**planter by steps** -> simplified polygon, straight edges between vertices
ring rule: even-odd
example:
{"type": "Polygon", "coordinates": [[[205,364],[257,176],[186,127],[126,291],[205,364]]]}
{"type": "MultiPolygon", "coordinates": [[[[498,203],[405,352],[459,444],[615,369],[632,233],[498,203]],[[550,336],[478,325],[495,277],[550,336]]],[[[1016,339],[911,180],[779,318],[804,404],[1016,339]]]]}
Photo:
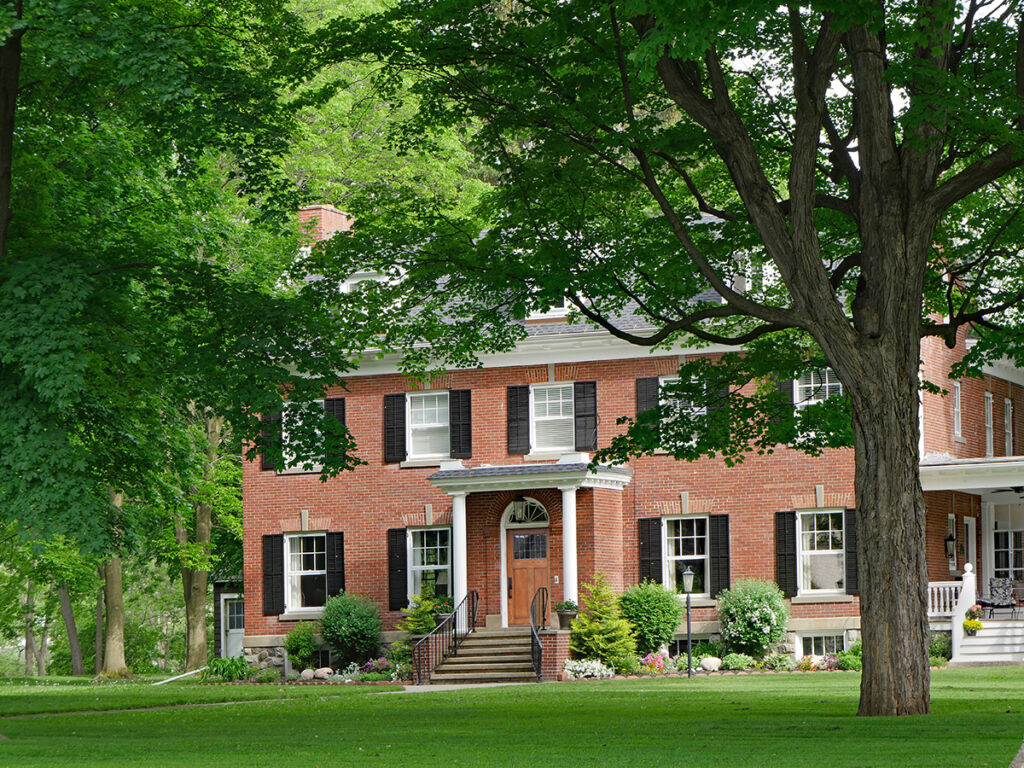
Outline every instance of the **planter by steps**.
{"type": "Polygon", "coordinates": [[[578,611],[557,611],[559,619],[559,628],[563,630],[570,630],[572,622],[578,614],[578,611]]]}

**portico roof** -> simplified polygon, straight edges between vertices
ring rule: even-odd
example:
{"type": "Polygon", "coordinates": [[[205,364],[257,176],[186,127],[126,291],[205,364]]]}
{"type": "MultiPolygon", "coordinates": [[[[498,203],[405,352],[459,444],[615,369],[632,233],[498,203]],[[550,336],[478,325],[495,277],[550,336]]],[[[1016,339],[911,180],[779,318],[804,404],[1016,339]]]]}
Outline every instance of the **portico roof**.
{"type": "Polygon", "coordinates": [[[632,480],[632,471],[622,467],[603,465],[591,469],[586,454],[567,454],[558,463],[491,465],[468,468],[463,467],[461,461],[447,461],[442,463],[440,470],[429,477],[428,481],[440,490],[450,493],[459,493],[527,490],[545,487],[554,487],[562,489],[599,488],[621,490],[632,480]]]}
{"type": "Polygon", "coordinates": [[[923,490],[928,491],[953,490],[960,491],[972,491],[978,493],[993,492],[1005,489],[1024,486],[1024,456],[958,459],[947,456],[932,456],[925,456],[920,465],[920,477],[923,490]]]}

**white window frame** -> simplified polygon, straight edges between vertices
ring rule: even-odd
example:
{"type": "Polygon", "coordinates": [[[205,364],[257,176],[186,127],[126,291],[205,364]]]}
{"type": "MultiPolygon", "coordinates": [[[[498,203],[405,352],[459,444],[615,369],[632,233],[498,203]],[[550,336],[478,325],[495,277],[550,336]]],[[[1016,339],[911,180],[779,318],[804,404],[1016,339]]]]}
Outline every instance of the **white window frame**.
{"type": "Polygon", "coordinates": [[[303,613],[318,613],[323,609],[323,605],[317,606],[307,606],[295,605],[291,603],[292,587],[291,589],[292,579],[299,579],[299,587],[296,594],[301,595],[301,576],[306,575],[323,575],[324,585],[325,604],[327,599],[327,562],[326,531],[304,531],[284,535],[284,585],[285,613],[293,615],[303,613]],[[311,570],[293,570],[291,559],[291,542],[296,539],[318,537],[323,541],[324,568],[311,570]]]}
{"type": "Polygon", "coordinates": [[[431,459],[446,459],[450,457],[450,410],[450,390],[413,391],[406,394],[406,443],[408,460],[431,459]],[[443,395],[447,401],[448,420],[442,423],[436,422],[429,425],[414,425],[412,415],[414,400],[429,397],[435,397],[443,395]],[[413,452],[413,436],[414,430],[438,429],[443,426],[447,436],[446,443],[447,447],[443,452],[418,454],[413,452]]]}
{"type": "Polygon", "coordinates": [[[538,310],[532,310],[529,314],[527,318],[532,320],[541,319],[553,319],[564,318],[568,316],[570,307],[570,303],[568,297],[563,296],[561,307],[554,304],[546,310],[542,311],[538,310]]]}
{"type": "Polygon", "coordinates": [[[837,654],[846,651],[847,647],[846,633],[842,629],[834,632],[825,631],[802,634],[799,635],[799,649],[796,653],[798,658],[805,656],[822,656],[829,653],[837,654]],[[842,638],[842,647],[834,651],[829,651],[825,650],[825,645],[826,639],[836,640],[842,638]],[[820,639],[822,642],[822,647],[823,653],[819,654],[814,652],[814,642],[820,639]],[[812,644],[812,653],[809,654],[805,652],[804,643],[809,640],[812,644]]]}
{"type": "MultiPolygon", "coordinates": [[[[661,394],[664,387],[678,381],[679,376],[663,376],[659,378],[659,405],[663,406],[671,402],[661,394]]],[[[694,417],[701,417],[707,415],[707,409],[706,405],[694,406],[691,400],[685,404],[694,417]]],[[[692,446],[696,441],[696,435],[689,441],[688,445],[692,446]]]]}
{"type": "MultiPolygon", "coordinates": [[[[708,516],[696,515],[683,515],[662,518],[661,532],[662,540],[662,584],[669,590],[681,596],[685,596],[681,585],[676,585],[675,581],[673,563],[677,560],[688,562],[703,560],[705,587],[707,587],[710,577],[710,525],[708,516]],[[704,555],[670,556],[669,542],[671,538],[669,534],[670,524],[676,521],[704,521],[704,555]]],[[[710,591],[691,593],[691,597],[704,598],[710,597],[710,591]]]]}
{"type": "Polygon", "coordinates": [[[830,367],[825,367],[824,372],[824,380],[815,384],[814,379],[823,372],[816,369],[806,371],[802,376],[794,380],[793,394],[794,398],[794,405],[798,408],[804,408],[817,403],[824,402],[829,396],[829,388],[838,387],[838,392],[833,392],[833,394],[843,395],[844,389],[842,383],[830,367]],[[811,383],[807,385],[800,383],[804,376],[811,376],[811,383]],[[806,398],[802,393],[807,393],[806,398]]]}
{"type": "Polygon", "coordinates": [[[994,438],[993,415],[993,395],[987,391],[984,396],[985,443],[985,457],[992,457],[994,453],[994,438]]]}
{"type": "MultiPolygon", "coordinates": [[[[287,450],[288,434],[289,407],[286,403],[281,413],[281,439],[283,448],[282,453],[282,460],[283,468],[278,471],[278,474],[287,474],[320,473],[322,470],[322,463],[314,463],[309,470],[300,465],[293,465],[295,458],[294,454],[287,450]]],[[[320,411],[323,412],[325,406],[325,402],[322,398],[314,401],[319,407],[320,411]]]]}
{"type": "MultiPolygon", "coordinates": [[[[816,508],[796,510],[796,555],[798,595],[846,595],[846,535],[845,526],[846,522],[845,509],[839,508],[816,508]],[[836,514],[840,514],[842,522],[842,543],[839,552],[842,557],[841,573],[843,578],[843,589],[816,589],[804,587],[803,544],[803,520],[804,516],[820,514],[836,514]]],[[[815,552],[826,553],[830,556],[834,556],[836,550],[815,550],[815,552]]]]}
{"type": "MultiPolygon", "coordinates": [[[[450,526],[426,526],[428,527],[407,528],[407,595],[418,595],[422,584],[422,579],[419,586],[416,585],[416,574],[428,571],[446,571],[448,575],[448,585],[449,593],[453,592],[452,555],[452,531],[450,526]],[[448,533],[447,548],[448,552],[447,565],[429,565],[419,566],[415,565],[416,535],[435,531],[448,533]]],[[[454,594],[448,594],[447,598],[452,598],[454,594]]]]}
{"type": "Polygon", "coordinates": [[[1014,456],[1013,433],[1013,401],[1009,398],[1004,398],[1004,412],[1003,416],[1004,424],[1004,456],[1014,456]]]}
{"type": "Polygon", "coordinates": [[[953,387],[953,434],[955,438],[962,438],[962,403],[961,382],[954,382],[953,387]]]}
{"type": "Polygon", "coordinates": [[[1016,580],[1024,579],[1024,562],[1019,562],[1014,552],[1019,551],[1015,547],[1015,535],[1019,534],[1024,537],[1024,533],[1019,529],[1009,529],[993,531],[993,568],[992,572],[994,576],[1004,578],[1012,578],[1016,580]],[[1004,570],[996,565],[996,553],[1000,551],[1007,551],[1007,567],[1004,574],[1004,570]],[[1007,547],[997,546],[998,541],[1005,534],[1007,547]]]}
{"type": "Polygon", "coordinates": [[[956,518],[956,514],[947,514],[947,538],[952,535],[953,539],[953,550],[954,554],[948,558],[949,571],[953,572],[957,570],[957,546],[958,540],[956,518]]]}
{"type": "Polygon", "coordinates": [[[530,437],[530,453],[562,453],[575,451],[575,390],[572,382],[536,384],[530,386],[529,411],[530,437]],[[568,388],[570,412],[569,416],[549,417],[536,417],[536,393],[542,390],[568,388]],[[540,445],[537,438],[537,421],[558,421],[568,419],[570,426],[571,444],[562,446],[540,445]]]}

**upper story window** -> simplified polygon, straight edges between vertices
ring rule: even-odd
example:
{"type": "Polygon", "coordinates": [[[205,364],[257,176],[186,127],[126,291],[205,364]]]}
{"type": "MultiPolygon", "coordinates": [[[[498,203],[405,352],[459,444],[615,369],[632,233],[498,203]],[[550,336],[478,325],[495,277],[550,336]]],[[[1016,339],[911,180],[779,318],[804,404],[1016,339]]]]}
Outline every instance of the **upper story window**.
{"type": "Polygon", "coordinates": [[[994,437],[993,414],[993,398],[992,394],[986,392],[984,398],[985,439],[985,453],[986,457],[991,457],[994,453],[994,437]]]}
{"type": "Polygon", "coordinates": [[[1004,455],[1009,456],[1014,455],[1013,434],[1013,403],[1011,399],[1005,397],[1004,402],[1004,412],[1003,416],[1004,426],[1004,455]]]}
{"type": "Polygon", "coordinates": [[[285,567],[285,611],[296,611],[301,609],[322,607],[326,603],[327,593],[327,576],[326,533],[307,534],[291,534],[285,537],[286,550],[285,567]]]}
{"type": "Polygon", "coordinates": [[[800,593],[818,592],[841,593],[845,588],[845,564],[844,511],[840,509],[799,512],[796,517],[797,527],[797,548],[798,584],[800,593]]]}
{"type": "Polygon", "coordinates": [[[530,312],[528,319],[553,319],[564,318],[568,314],[569,302],[564,296],[559,299],[553,300],[550,307],[545,310],[537,310],[530,312]]]}
{"type": "Polygon", "coordinates": [[[707,411],[706,404],[698,404],[684,397],[678,396],[674,396],[664,393],[664,390],[671,385],[679,381],[679,377],[659,377],[659,404],[666,406],[670,406],[681,411],[685,411],[696,416],[701,416],[706,415],[707,411]]]}
{"type": "Polygon", "coordinates": [[[424,458],[447,458],[450,454],[450,437],[449,392],[410,393],[407,398],[408,416],[407,420],[408,430],[408,459],[424,458]]]}
{"type": "Polygon", "coordinates": [[[961,386],[960,382],[954,382],[953,387],[953,431],[954,437],[958,438],[962,437],[962,413],[961,390],[961,386]]]}
{"type": "Polygon", "coordinates": [[[530,407],[531,418],[530,427],[531,446],[534,451],[572,451],[575,447],[574,396],[573,383],[549,385],[534,385],[530,391],[531,402],[530,407]]]}
{"type": "Polygon", "coordinates": [[[813,370],[805,372],[796,382],[794,395],[797,407],[804,407],[813,403],[821,402],[833,395],[841,395],[843,391],[842,384],[830,367],[823,370],[813,370]]]}
{"type": "MultiPolygon", "coordinates": [[[[292,441],[298,436],[299,420],[298,406],[292,403],[285,405],[284,409],[275,413],[267,413],[262,416],[262,438],[266,444],[283,445],[282,453],[283,465],[276,464],[265,450],[262,455],[261,470],[276,470],[283,473],[320,472],[323,464],[319,461],[306,463],[298,461],[292,441]]],[[[313,407],[322,410],[327,417],[333,418],[341,424],[345,424],[345,398],[328,398],[314,401],[313,407]]],[[[322,444],[322,434],[316,425],[313,434],[315,441],[322,444]]]]}
{"type": "Polygon", "coordinates": [[[669,589],[679,593],[683,592],[683,574],[688,566],[694,574],[692,594],[699,596],[707,596],[709,591],[708,582],[708,558],[710,550],[708,540],[708,517],[682,517],[665,519],[665,575],[664,584],[669,589]]]}

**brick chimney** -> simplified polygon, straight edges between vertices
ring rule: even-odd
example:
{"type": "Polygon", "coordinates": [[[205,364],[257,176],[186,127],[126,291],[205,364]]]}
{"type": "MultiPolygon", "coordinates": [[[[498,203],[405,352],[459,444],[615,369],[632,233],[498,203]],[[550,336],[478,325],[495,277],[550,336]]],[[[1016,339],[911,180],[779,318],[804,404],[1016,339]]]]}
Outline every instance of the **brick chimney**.
{"type": "Polygon", "coordinates": [[[304,207],[299,210],[299,217],[302,229],[311,242],[315,242],[327,240],[339,231],[347,231],[351,229],[353,221],[352,217],[329,204],[318,204],[304,207]]]}

